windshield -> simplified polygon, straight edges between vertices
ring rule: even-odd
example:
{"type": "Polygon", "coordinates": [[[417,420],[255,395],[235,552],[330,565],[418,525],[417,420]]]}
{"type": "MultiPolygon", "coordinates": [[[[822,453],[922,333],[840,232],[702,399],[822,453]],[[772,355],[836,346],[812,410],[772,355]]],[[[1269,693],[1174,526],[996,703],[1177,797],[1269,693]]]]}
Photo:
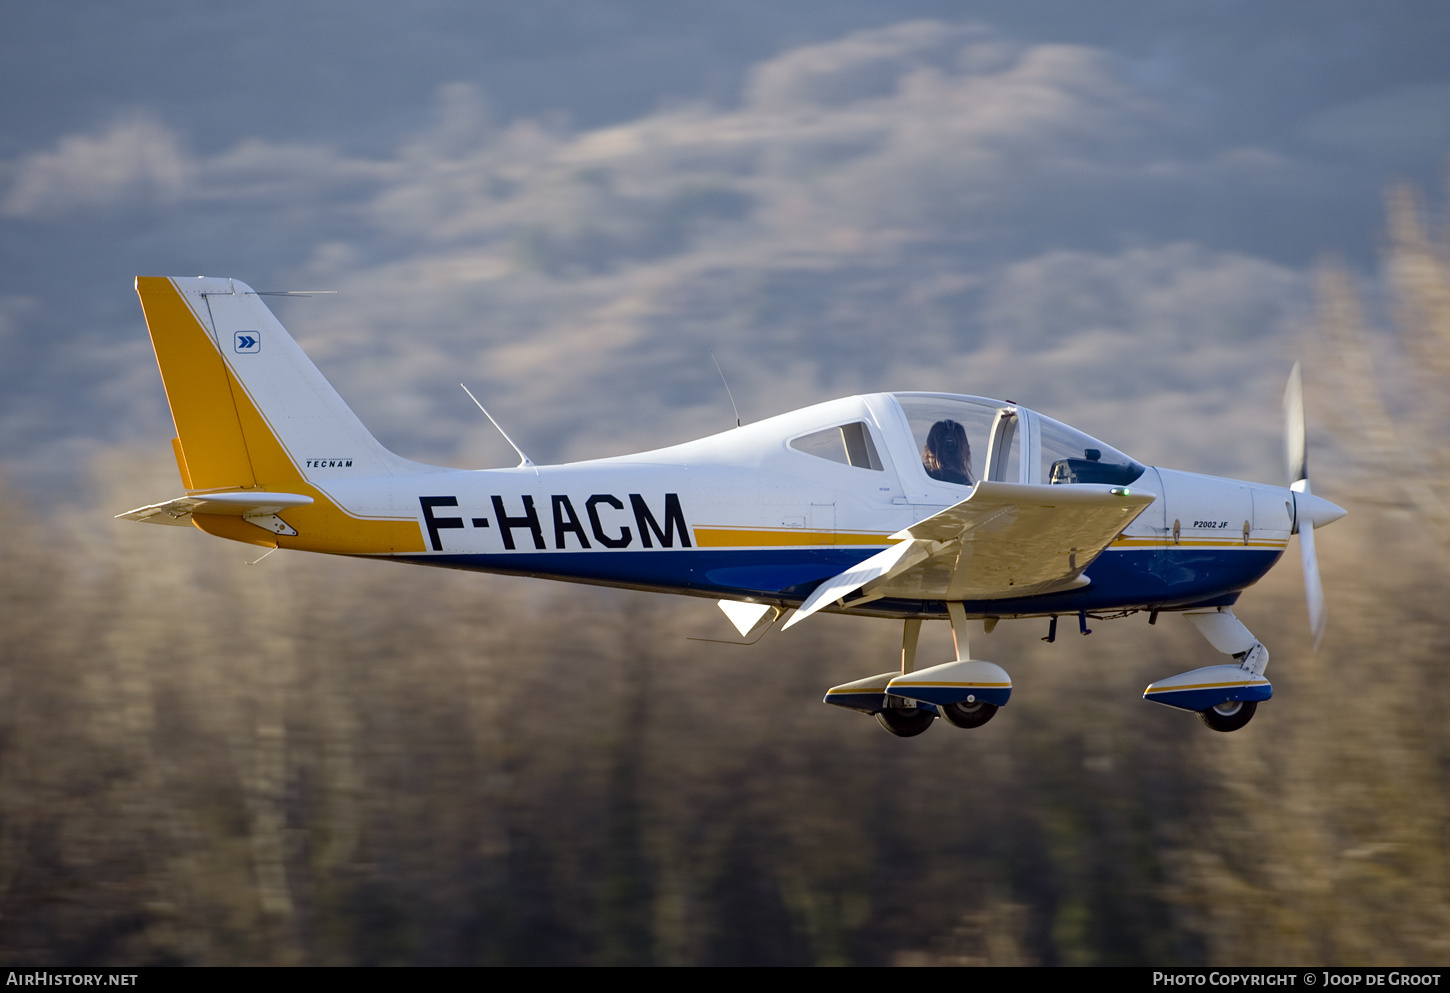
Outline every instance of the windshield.
{"type": "Polygon", "coordinates": [[[1145,472],[1145,467],[1121,452],[1065,424],[1039,414],[1041,469],[1041,481],[1052,484],[1095,483],[1125,485],[1134,481],[1145,472]]]}

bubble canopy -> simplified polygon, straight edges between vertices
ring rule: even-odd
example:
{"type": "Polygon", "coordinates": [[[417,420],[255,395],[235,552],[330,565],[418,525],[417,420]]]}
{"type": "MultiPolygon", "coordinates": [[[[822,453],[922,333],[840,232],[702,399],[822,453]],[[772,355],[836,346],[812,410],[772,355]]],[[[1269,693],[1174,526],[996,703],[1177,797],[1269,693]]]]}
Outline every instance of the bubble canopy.
{"type": "Polygon", "coordinates": [[[1112,446],[1059,421],[1009,403],[981,397],[928,393],[892,393],[904,414],[926,474],[937,481],[969,486],[983,478],[1056,484],[1099,483],[1127,485],[1143,474],[1145,467],[1112,446]],[[1030,431],[1018,431],[1020,421],[1030,420],[1030,431]],[[1024,468],[1023,436],[1027,439],[1024,468]]]}

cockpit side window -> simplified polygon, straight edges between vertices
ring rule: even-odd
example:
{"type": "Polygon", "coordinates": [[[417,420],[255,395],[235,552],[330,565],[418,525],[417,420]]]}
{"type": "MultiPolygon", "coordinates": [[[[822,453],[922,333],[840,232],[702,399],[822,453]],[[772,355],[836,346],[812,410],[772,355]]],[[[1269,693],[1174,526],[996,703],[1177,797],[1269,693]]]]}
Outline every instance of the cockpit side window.
{"type": "Polygon", "coordinates": [[[867,425],[859,421],[811,433],[790,441],[790,447],[804,453],[850,466],[878,471],[884,470],[867,425]]]}
{"type": "Polygon", "coordinates": [[[928,475],[937,480],[963,485],[973,485],[974,481],[970,472],[971,458],[970,444],[964,427],[955,420],[943,419],[934,423],[930,429],[922,454],[922,461],[928,475]]]}
{"type": "Polygon", "coordinates": [[[894,394],[910,426],[923,471],[932,479],[961,486],[971,486],[982,477],[993,426],[999,404],[982,399],[923,394],[894,394]]]}

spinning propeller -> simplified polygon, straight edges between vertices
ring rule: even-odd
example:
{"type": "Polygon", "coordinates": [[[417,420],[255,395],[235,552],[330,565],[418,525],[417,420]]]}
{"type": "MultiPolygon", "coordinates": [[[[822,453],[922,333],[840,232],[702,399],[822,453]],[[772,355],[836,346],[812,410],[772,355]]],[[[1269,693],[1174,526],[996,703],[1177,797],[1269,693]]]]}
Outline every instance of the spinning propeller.
{"type": "Polygon", "coordinates": [[[1299,534],[1302,565],[1313,645],[1316,652],[1322,638],[1326,621],[1325,602],[1314,543],[1314,529],[1331,523],[1347,514],[1343,508],[1312,494],[1307,472],[1305,419],[1301,369],[1297,362],[1292,369],[1286,389],[1284,403],[1286,422],[1286,450],[1289,476],[1294,506],[1294,529],[1299,534]]]}

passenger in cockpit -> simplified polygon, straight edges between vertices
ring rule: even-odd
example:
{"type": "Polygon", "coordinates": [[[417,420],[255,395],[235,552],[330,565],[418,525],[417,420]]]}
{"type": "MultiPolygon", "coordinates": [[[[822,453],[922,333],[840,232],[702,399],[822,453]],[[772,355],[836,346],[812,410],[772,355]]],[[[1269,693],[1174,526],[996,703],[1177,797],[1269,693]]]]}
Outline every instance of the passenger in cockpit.
{"type": "Polygon", "coordinates": [[[935,422],[930,430],[922,456],[923,465],[928,475],[935,479],[960,485],[973,485],[970,470],[971,452],[965,429],[956,421],[947,419],[935,422]]]}

